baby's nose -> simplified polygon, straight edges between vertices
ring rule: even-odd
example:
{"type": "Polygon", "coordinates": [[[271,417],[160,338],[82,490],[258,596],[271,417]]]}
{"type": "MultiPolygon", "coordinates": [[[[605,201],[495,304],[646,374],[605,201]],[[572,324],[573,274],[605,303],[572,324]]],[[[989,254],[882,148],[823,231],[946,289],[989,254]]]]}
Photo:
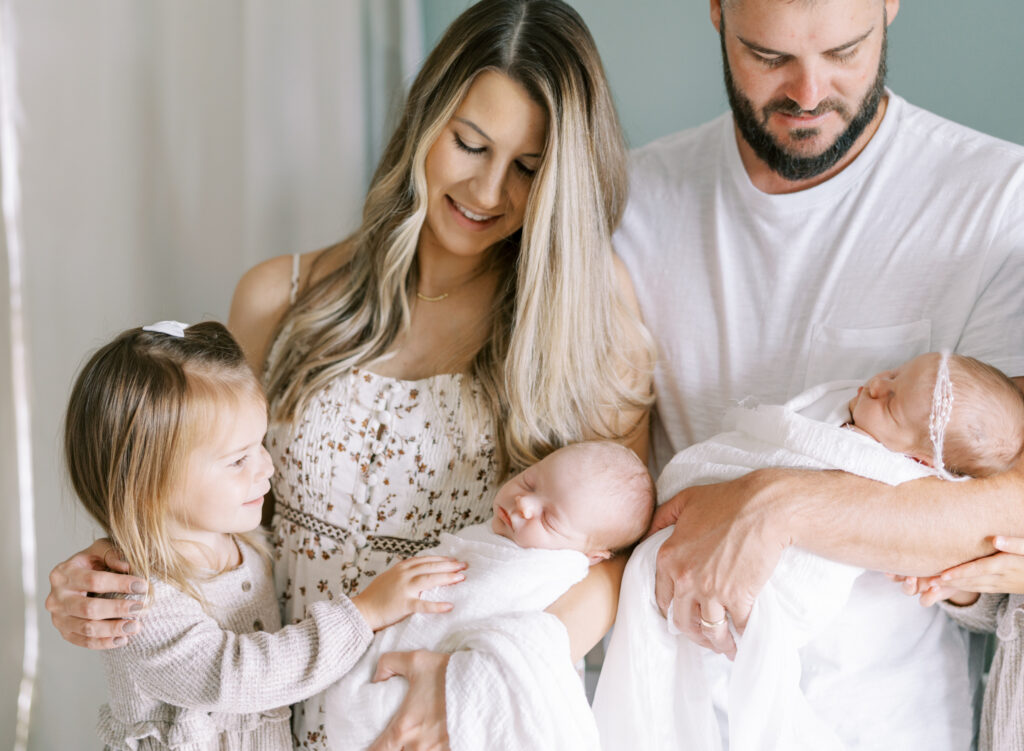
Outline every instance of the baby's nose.
{"type": "Polygon", "coordinates": [[[533,508],[527,496],[523,495],[516,495],[516,505],[518,513],[525,519],[531,519],[533,515],[533,508]]]}
{"type": "Polygon", "coordinates": [[[878,398],[880,391],[881,380],[879,376],[876,375],[870,379],[866,385],[865,389],[869,397],[873,399],[878,398]]]}

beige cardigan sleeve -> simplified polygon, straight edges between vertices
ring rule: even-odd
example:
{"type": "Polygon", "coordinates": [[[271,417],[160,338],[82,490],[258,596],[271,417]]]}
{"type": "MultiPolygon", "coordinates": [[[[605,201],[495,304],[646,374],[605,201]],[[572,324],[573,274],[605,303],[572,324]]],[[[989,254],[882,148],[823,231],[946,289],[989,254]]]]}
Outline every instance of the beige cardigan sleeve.
{"type": "MultiPolygon", "coordinates": [[[[140,633],[133,636],[126,645],[109,656],[119,664],[113,673],[153,698],[172,705],[211,712],[252,713],[288,705],[315,695],[348,671],[368,646],[374,635],[354,605],[346,597],[312,605],[305,620],[273,632],[251,629],[279,623],[276,600],[239,608],[232,612],[238,622],[222,625],[205,612],[197,600],[163,584],[151,612],[145,616],[140,633]]],[[[132,685],[113,688],[132,691],[132,685]]]]}

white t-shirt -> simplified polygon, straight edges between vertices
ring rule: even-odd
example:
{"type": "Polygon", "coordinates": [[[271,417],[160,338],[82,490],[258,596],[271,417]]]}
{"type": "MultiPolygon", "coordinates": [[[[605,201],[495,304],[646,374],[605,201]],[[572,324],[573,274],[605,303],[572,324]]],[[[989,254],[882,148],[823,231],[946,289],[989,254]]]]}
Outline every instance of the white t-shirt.
{"type": "MultiPolygon", "coordinates": [[[[915,107],[890,92],[886,116],[868,145],[846,169],[821,185],[794,194],[768,195],[754,187],[742,165],[729,113],[699,128],[669,136],[633,153],[630,202],[614,243],[632,276],[644,318],[660,350],[655,375],[654,461],[658,471],[679,451],[720,431],[724,409],[747,395],[780,404],[810,386],[830,380],[864,378],[926,352],[948,347],[995,365],[1012,376],[1024,375],[1024,148],[974,132],[915,107]]],[[[859,579],[846,611],[833,628],[804,650],[804,691],[820,716],[831,719],[854,748],[966,748],[970,735],[970,699],[964,638],[937,609],[923,609],[876,573],[859,579]],[[892,695],[894,674],[916,669],[933,676],[915,696],[892,695]],[[911,711],[935,717],[934,737],[901,737],[900,729],[911,711]],[[868,713],[852,715],[844,706],[853,695],[868,713]],[[864,643],[865,629],[878,636],[864,643]]]]}
{"type": "Polygon", "coordinates": [[[644,319],[659,346],[655,456],[659,470],[680,449],[718,433],[726,406],[751,394],[768,403],[782,403],[811,386],[830,380],[864,378],[922,353],[948,347],[988,362],[1012,376],[1024,375],[1024,148],[971,131],[913,106],[890,92],[887,113],[876,134],[853,163],[830,181],[796,194],[768,195],[755,188],[743,168],[729,114],[698,128],[669,136],[633,153],[630,202],[614,243],[634,281],[644,319]]]}

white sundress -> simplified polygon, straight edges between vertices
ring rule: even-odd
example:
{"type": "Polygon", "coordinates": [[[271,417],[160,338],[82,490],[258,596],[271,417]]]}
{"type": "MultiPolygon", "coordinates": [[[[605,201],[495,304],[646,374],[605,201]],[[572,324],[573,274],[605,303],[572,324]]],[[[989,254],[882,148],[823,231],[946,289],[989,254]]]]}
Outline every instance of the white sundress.
{"type": "MultiPolygon", "coordinates": [[[[314,397],[296,421],[272,425],[266,441],[276,469],[272,482],[276,502],[273,532],[276,583],[285,625],[303,619],[307,605],[339,594],[356,594],[389,565],[435,544],[441,532],[453,532],[489,518],[496,485],[493,427],[477,390],[468,389],[477,405],[481,430],[465,435],[473,412],[463,403],[461,375],[443,374],[416,381],[404,381],[353,368],[314,397]]],[[[293,729],[296,748],[326,750],[321,696],[316,696],[295,707],[293,729]]]]}

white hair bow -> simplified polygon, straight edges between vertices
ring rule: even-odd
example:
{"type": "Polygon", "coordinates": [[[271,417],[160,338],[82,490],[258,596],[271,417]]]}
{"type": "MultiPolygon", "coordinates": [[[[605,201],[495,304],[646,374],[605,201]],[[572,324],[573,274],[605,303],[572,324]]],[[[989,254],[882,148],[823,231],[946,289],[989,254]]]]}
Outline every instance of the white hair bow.
{"type": "Polygon", "coordinates": [[[190,325],[177,321],[168,320],[159,322],[146,326],[141,327],[143,330],[161,333],[179,338],[184,338],[185,330],[190,325]]]}

